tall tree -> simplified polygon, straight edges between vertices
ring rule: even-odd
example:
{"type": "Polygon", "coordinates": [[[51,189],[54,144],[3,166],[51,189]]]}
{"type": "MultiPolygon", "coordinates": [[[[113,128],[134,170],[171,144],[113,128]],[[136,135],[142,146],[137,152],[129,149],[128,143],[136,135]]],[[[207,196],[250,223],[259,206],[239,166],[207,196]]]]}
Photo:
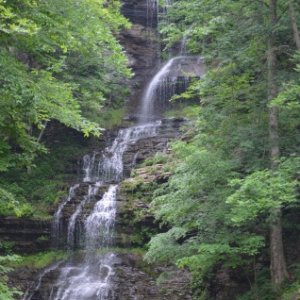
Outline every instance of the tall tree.
{"type": "MultiPolygon", "coordinates": [[[[284,253],[282,235],[281,208],[275,208],[272,212],[272,216],[270,228],[270,240],[271,262],[271,274],[273,283],[277,286],[281,284],[287,276],[287,271],[284,253]]],[[[269,103],[278,96],[278,85],[276,77],[277,68],[276,41],[277,11],[277,0],[269,0],[269,26],[268,49],[267,57],[268,67],[268,99],[269,103]]],[[[269,129],[270,151],[271,169],[276,172],[280,155],[278,125],[278,109],[275,105],[269,108],[269,129]]]]}
{"type": "Polygon", "coordinates": [[[293,32],[294,39],[297,49],[300,50],[300,35],[297,22],[296,14],[294,6],[293,0],[289,0],[288,2],[289,8],[289,14],[291,22],[291,24],[293,32]]]}
{"type": "MultiPolygon", "coordinates": [[[[294,46],[293,36],[297,28],[295,21],[291,31],[291,20],[297,21],[298,12],[294,9],[292,18],[287,9],[289,2],[281,0],[253,1],[249,0],[229,1],[198,1],[177,0],[169,12],[171,21],[163,29],[167,34],[166,44],[171,45],[187,35],[187,49],[194,54],[200,54],[205,57],[208,71],[202,81],[195,82],[182,97],[189,98],[201,97],[199,122],[195,129],[195,139],[184,145],[174,146],[175,154],[179,156],[179,167],[174,169],[175,173],[165,188],[153,202],[157,218],[171,225],[171,230],[152,239],[147,258],[160,258],[157,253],[164,250],[158,247],[162,240],[169,245],[163,256],[174,259],[178,262],[200,272],[211,263],[224,262],[227,266],[239,259],[239,264],[243,261],[245,253],[251,255],[256,254],[261,244],[257,230],[270,239],[267,250],[270,254],[269,274],[275,291],[288,276],[283,244],[283,225],[286,220],[282,210],[297,200],[295,173],[293,157],[298,151],[299,140],[297,136],[299,123],[296,116],[299,111],[299,89],[295,64],[289,55],[294,46]],[[208,185],[207,178],[213,183],[216,178],[214,166],[220,173],[227,174],[225,183],[219,178],[213,186],[208,185]],[[193,238],[182,238],[187,232],[197,232],[193,238]],[[248,253],[239,243],[250,245],[248,253]],[[186,242],[176,246],[176,239],[182,239],[186,242]],[[208,159],[206,152],[219,158],[208,159]],[[210,221],[210,226],[204,224],[203,218],[210,221]],[[231,239],[234,231],[235,241],[231,239]]],[[[291,2],[293,8],[296,4],[291,2]]]]}

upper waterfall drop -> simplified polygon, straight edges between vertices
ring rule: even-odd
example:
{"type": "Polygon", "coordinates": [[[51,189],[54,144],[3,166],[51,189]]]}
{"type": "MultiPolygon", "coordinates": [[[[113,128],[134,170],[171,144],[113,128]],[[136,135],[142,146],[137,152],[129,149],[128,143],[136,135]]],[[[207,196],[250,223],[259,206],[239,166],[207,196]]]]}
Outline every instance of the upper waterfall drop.
{"type": "MultiPolygon", "coordinates": [[[[190,78],[195,77],[201,78],[204,74],[205,71],[203,59],[200,57],[189,55],[179,55],[168,60],[159,70],[149,83],[143,95],[139,117],[140,123],[146,123],[153,120],[161,113],[168,102],[176,92],[176,86],[178,83],[180,78],[182,78],[184,83],[182,91],[186,90],[190,78]]],[[[185,49],[184,45],[187,41],[182,41],[182,48],[185,49]]]]}
{"type": "MultiPolygon", "coordinates": [[[[154,113],[154,102],[156,97],[156,93],[158,88],[167,77],[169,77],[170,72],[171,68],[176,61],[180,60],[184,56],[179,56],[171,59],[164,65],[162,67],[159,71],[153,78],[149,84],[146,90],[142,99],[142,105],[140,117],[140,121],[142,122],[146,122],[153,117],[154,113]]],[[[176,80],[176,77],[171,77],[172,81],[176,80]]]]}

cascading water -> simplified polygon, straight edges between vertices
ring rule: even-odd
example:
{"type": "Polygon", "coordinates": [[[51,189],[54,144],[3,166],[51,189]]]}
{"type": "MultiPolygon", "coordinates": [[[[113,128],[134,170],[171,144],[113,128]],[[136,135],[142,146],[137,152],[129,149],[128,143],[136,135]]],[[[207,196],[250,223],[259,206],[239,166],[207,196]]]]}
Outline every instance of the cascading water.
{"type": "MultiPolygon", "coordinates": [[[[123,178],[123,155],[129,145],[135,144],[139,140],[155,136],[162,122],[153,123],[130,127],[119,131],[117,136],[110,147],[106,148],[102,154],[94,152],[90,155],[83,156],[83,171],[84,175],[81,184],[76,184],[70,188],[68,197],[60,204],[54,216],[53,227],[54,233],[52,238],[59,238],[63,235],[61,220],[63,211],[76,195],[76,191],[83,187],[88,186],[86,194],[76,206],[72,215],[70,216],[67,227],[67,245],[70,252],[78,245],[77,236],[82,232],[84,233],[78,238],[83,239],[85,256],[82,263],[78,263],[72,255],[69,261],[60,271],[60,275],[53,287],[48,300],[99,300],[114,299],[113,292],[113,287],[110,280],[114,273],[113,268],[115,257],[114,253],[98,253],[98,250],[107,248],[114,244],[113,230],[116,216],[116,204],[118,184],[123,178]],[[105,188],[109,184],[107,190],[103,195],[96,203],[91,213],[85,218],[83,231],[80,227],[79,217],[83,218],[82,213],[87,204],[99,197],[98,194],[101,187],[105,188]]],[[[25,300],[35,300],[34,294],[40,286],[44,276],[49,273],[52,269],[50,269],[40,275],[37,286],[29,296],[24,297],[25,300]]]]}
{"type": "Polygon", "coordinates": [[[101,181],[97,181],[94,185],[89,185],[88,187],[88,191],[87,195],[84,196],[82,201],[78,204],[75,210],[75,211],[70,218],[68,225],[67,234],[67,241],[68,249],[72,250],[75,246],[76,236],[76,222],[78,217],[82,212],[84,206],[92,200],[92,198],[96,197],[97,194],[102,183],[101,181]]]}
{"type": "Polygon", "coordinates": [[[41,285],[42,281],[42,280],[45,276],[46,275],[54,270],[56,270],[61,264],[62,266],[63,261],[59,261],[59,262],[53,264],[43,270],[39,275],[37,280],[34,284],[25,294],[22,299],[23,300],[31,300],[34,295],[36,291],[38,291],[41,285]]]}
{"type": "Polygon", "coordinates": [[[110,185],[107,192],[103,196],[101,200],[97,202],[92,213],[85,221],[85,260],[83,264],[76,265],[72,262],[62,269],[60,277],[57,283],[57,291],[52,299],[57,300],[90,300],[95,299],[104,300],[112,297],[113,289],[110,283],[110,279],[113,274],[113,263],[115,257],[113,253],[108,253],[103,255],[97,253],[97,249],[111,246],[113,242],[113,228],[115,220],[116,210],[117,185],[110,185]]]}
{"type": "Polygon", "coordinates": [[[94,151],[93,155],[85,155],[83,158],[83,170],[85,175],[83,181],[86,182],[92,181],[92,170],[95,160],[96,154],[94,151]]]}
{"type": "MultiPolygon", "coordinates": [[[[165,111],[169,106],[169,100],[177,93],[181,93],[186,90],[190,81],[191,77],[197,77],[201,78],[205,72],[204,64],[202,58],[190,55],[187,54],[187,47],[186,47],[191,28],[190,28],[182,38],[177,56],[171,57],[171,51],[168,52],[169,60],[161,65],[158,71],[154,76],[148,85],[144,93],[139,113],[139,123],[146,123],[158,117],[160,112],[165,111]]],[[[156,2],[158,23],[167,25],[170,21],[168,17],[168,13],[173,1],[171,0],[165,0],[161,2],[157,0],[147,0],[150,3],[156,2]]],[[[164,39],[163,35],[160,39],[164,39]]]]}
{"type": "Polygon", "coordinates": [[[62,232],[62,219],[61,221],[62,216],[62,212],[67,203],[75,196],[76,190],[79,186],[79,184],[74,184],[69,190],[68,196],[59,206],[57,210],[54,215],[52,225],[52,240],[54,244],[55,247],[59,246],[61,236],[62,232]]]}
{"type": "MultiPolygon", "coordinates": [[[[169,76],[171,68],[175,62],[183,58],[180,55],[180,57],[176,57],[169,60],[159,71],[153,78],[149,84],[143,97],[141,112],[140,120],[143,122],[151,120],[152,119],[155,112],[154,109],[154,102],[157,97],[157,92],[159,91],[161,95],[162,94],[164,89],[165,83],[166,78],[171,78],[171,81],[175,82],[177,78],[176,76],[172,77],[169,76]]],[[[164,100],[160,102],[162,102],[166,99],[158,99],[160,100],[164,100]]]]}
{"type": "Polygon", "coordinates": [[[168,104],[168,102],[177,91],[176,90],[182,91],[186,90],[190,77],[202,77],[204,73],[204,65],[201,57],[190,56],[186,55],[181,55],[172,58],[164,64],[150,82],[144,94],[140,112],[140,123],[148,122],[159,116],[159,112],[164,111],[168,104]]]}
{"type": "MultiPolygon", "coordinates": [[[[84,300],[95,299],[104,300],[112,297],[113,290],[110,285],[109,280],[113,273],[114,253],[109,253],[103,256],[97,254],[97,249],[102,248],[102,249],[113,245],[113,226],[115,221],[116,209],[117,185],[110,185],[107,192],[103,196],[101,200],[96,203],[92,212],[85,220],[84,225],[85,263],[79,266],[75,266],[71,264],[62,269],[60,277],[57,283],[58,286],[57,291],[51,299],[56,300],[84,300]]],[[[68,244],[69,248],[73,248],[75,244],[76,222],[84,207],[91,199],[96,196],[102,184],[110,182],[118,182],[122,179],[123,173],[123,155],[128,146],[143,138],[155,136],[160,125],[160,121],[155,123],[132,127],[120,130],[112,145],[105,150],[98,162],[96,160],[96,153],[84,156],[83,168],[85,175],[83,182],[89,182],[93,179],[98,178],[95,184],[90,183],[87,194],[77,207],[75,211],[70,218],[68,226],[68,244]]]]}
{"type": "MultiPolygon", "coordinates": [[[[162,105],[174,95],[176,82],[178,78],[178,74],[182,74],[183,66],[190,57],[181,55],[171,59],[164,64],[149,84],[142,99],[141,117],[139,125],[120,130],[111,145],[102,152],[95,151],[83,157],[83,175],[82,182],[77,184],[70,188],[68,197],[60,204],[54,216],[53,227],[53,239],[58,240],[65,234],[67,238],[66,243],[71,257],[65,265],[60,268],[60,273],[52,287],[48,300],[106,300],[123,299],[114,294],[113,278],[114,274],[114,265],[117,259],[115,254],[109,250],[114,244],[114,227],[117,209],[118,184],[124,179],[124,166],[123,157],[128,147],[143,139],[157,136],[162,121],[152,121],[157,118],[155,108],[156,101],[162,105]],[[72,211],[67,221],[63,229],[62,216],[65,210],[72,211]],[[78,254],[72,251],[79,247],[84,251],[78,254]],[[87,206],[93,206],[87,214],[87,206]]],[[[23,300],[42,300],[35,297],[35,293],[42,284],[43,276],[52,270],[51,268],[39,277],[38,284],[29,298],[25,296],[23,300]]],[[[157,0],[148,0],[148,7],[152,14],[154,9],[158,10],[157,0]]],[[[161,12],[166,12],[171,2],[166,0],[161,12]]],[[[138,150],[131,161],[133,165],[137,159],[138,150]]],[[[56,245],[61,244],[56,241],[56,245]]],[[[132,299],[136,299],[133,294],[132,299]]]]}

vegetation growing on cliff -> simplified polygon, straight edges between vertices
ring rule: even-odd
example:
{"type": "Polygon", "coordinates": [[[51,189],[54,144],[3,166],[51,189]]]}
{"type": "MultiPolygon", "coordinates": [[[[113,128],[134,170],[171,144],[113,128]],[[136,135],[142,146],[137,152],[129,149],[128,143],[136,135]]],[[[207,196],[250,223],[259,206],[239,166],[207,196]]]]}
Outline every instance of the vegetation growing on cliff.
{"type": "Polygon", "coordinates": [[[199,299],[215,299],[208,283],[220,272],[240,268],[240,272],[250,284],[251,292],[240,299],[273,299],[284,296],[282,288],[289,286],[288,282],[295,281],[289,293],[290,297],[300,298],[297,272],[293,268],[300,258],[292,249],[295,245],[293,237],[299,235],[297,217],[300,211],[299,202],[299,130],[300,122],[299,41],[300,7],[298,2],[277,0],[261,1],[222,1],[176,0],[170,8],[166,24],[162,28],[167,48],[177,44],[183,37],[187,38],[187,46],[190,53],[204,56],[209,70],[203,80],[195,81],[181,97],[200,99],[198,120],[194,129],[194,139],[173,144],[174,155],[178,163],[173,169],[174,174],[168,183],[158,190],[152,205],[157,219],[170,227],[170,231],[159,234],[152,238],[146,258],[150,261],[167,261],[192,270],[195,276],[195,289],[199,299]],[[265,271],[269,264],[269,277],[265,271]]]}
{"type": "MultiPolygon", "coordinates": [[[[11,170],[15,173],[21,172],[26,168],[29,173],[35,166],[35,160],[38,154],[48,152],[42,140],[50,125],[54,120],[81,132],[86,136],[100,134],[103,121],[102,107],[109,105],[111,110],[118,107],[124,88],[121,82],[130,75],[126,58],[116,36],[120,29],[129,26],[128,22],[120,13],[120,5],[118,1],[91,0],[85,1],[36,1],[31,0],[9,1],[0,0],[0,30],[1,34],[0,59],[0,80],[1,84],[0,93],[0,171],[2,175],[11,170]]],[[[1,214],[11,214],[14,210],[15,205],[19,199],[14,199],[14,189],[8,190],[2,185],[0,194],[1,214]]],[[[18,207],[17,215],[22,213],[18,207]]]]}

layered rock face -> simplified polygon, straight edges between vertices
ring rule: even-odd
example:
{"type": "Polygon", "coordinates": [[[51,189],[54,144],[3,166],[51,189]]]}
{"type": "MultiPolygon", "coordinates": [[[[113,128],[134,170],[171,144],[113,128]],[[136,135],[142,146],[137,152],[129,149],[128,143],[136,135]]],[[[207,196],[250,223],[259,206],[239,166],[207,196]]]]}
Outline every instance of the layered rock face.
{"type": "MultiPolygon", "coordinates": [[[[111,283],[114,287],[114,292],[106,299],[115,300],[193,300],[189,291],[190,274],[185,271],[179,271],[173,268],[149,266],[143,263],[141,255],[132,253],[126,254],[116,254],[114,266],[114,275],[111,283]],[[157,281],[159,274],[169,274],[159,284],[157,281]]],[[[32,285],[32,290],[36,289],[30,296],[32,300],[51,299],[51,293],[56,290],[55,281],[60,275],[60,268],[65,265],[60,264],[58,268],[47,273],[45,275],[39,283],[39,281],[32,285]]],[[[22,276],[28,276],[33,274],[23,270],[22,276]]],[[[96,296],[93,298],[88,299],[101,299],[96,296]]],[[[80,261],[80,255],[76,258],[80,261]]]]}
{"type": "Polygon", "coordinates": [[[155,3],[153,0],[124,0],[122,7],[122,12],[132,23],[131,29],[124,31],[120,34],[119,39],[125,50],[129,61],[129,65],[132,69],[134,75],[129,84],[131,88],[131,95],[127,101],[126,106],[128,112],[130,116],[135,114],[146,85],[155,73],[159,62],[160,50],[159,37],[157,31],[157,13],[155,3]]]}
{"type": "Polygon", "coordinates": [[[50,244],[51,221],[46,221],[27,219],[22,219],[14,217],[8,218],[0,218],[0,239],[2,243],[6,243],[11,246],[14,252],[21,253],[33,253],[39,251],[45,250],[49,248],[50,244]]]}
{"type": "MultiPolygon", "coordinates": [[[[123,178],[129,178],[133,167],[152,157],[157,153],[167,153],[170,141],[179,137],[180,133],[179,129],[186,121],[183,119],[177,119],[163,119],[155,135],[156,136],[147,137],[138,139],[135,143],[129,144],[123,155],[123,178]]],[[[136,236],[141,228],[134,228],[130,222],[126,217],[134,214],[141,208],[128,206],[128,197],[123,193],[121,188],[117,198],[117,210],[115,236],[115,246],[122,247],[129,247],[136,246],[132,240],[132,236],[136,236]]],[[[66,248],[68,235],[68,227],[70,219],[83,199],[87,195],[90,182],[83,182],[78,185],[74,194],[62,209],[61,216],[61,225],[59,239],[57,246],[60,248],[66,248]]],[[[84,229],[84,222],[91,213],[97,201],[102,198],[109,186],[110,182],[108,182],[99,188],[96,194],[91,197],[87,203],[82,208],[82,212],[77,216],[76,227],[77,229],[74,244],[75,248],[79,249],[83,247],[84,242],[81,234],[84,229]]],[[[103,155],[103,151],[99,150],[90,155],[94,158],[94,164],[98,165],[103,155]]],[[[140,221],[147,223],[151,230],[153,219],[151,217],[151,223],[148,219],[140,221]]]]}

